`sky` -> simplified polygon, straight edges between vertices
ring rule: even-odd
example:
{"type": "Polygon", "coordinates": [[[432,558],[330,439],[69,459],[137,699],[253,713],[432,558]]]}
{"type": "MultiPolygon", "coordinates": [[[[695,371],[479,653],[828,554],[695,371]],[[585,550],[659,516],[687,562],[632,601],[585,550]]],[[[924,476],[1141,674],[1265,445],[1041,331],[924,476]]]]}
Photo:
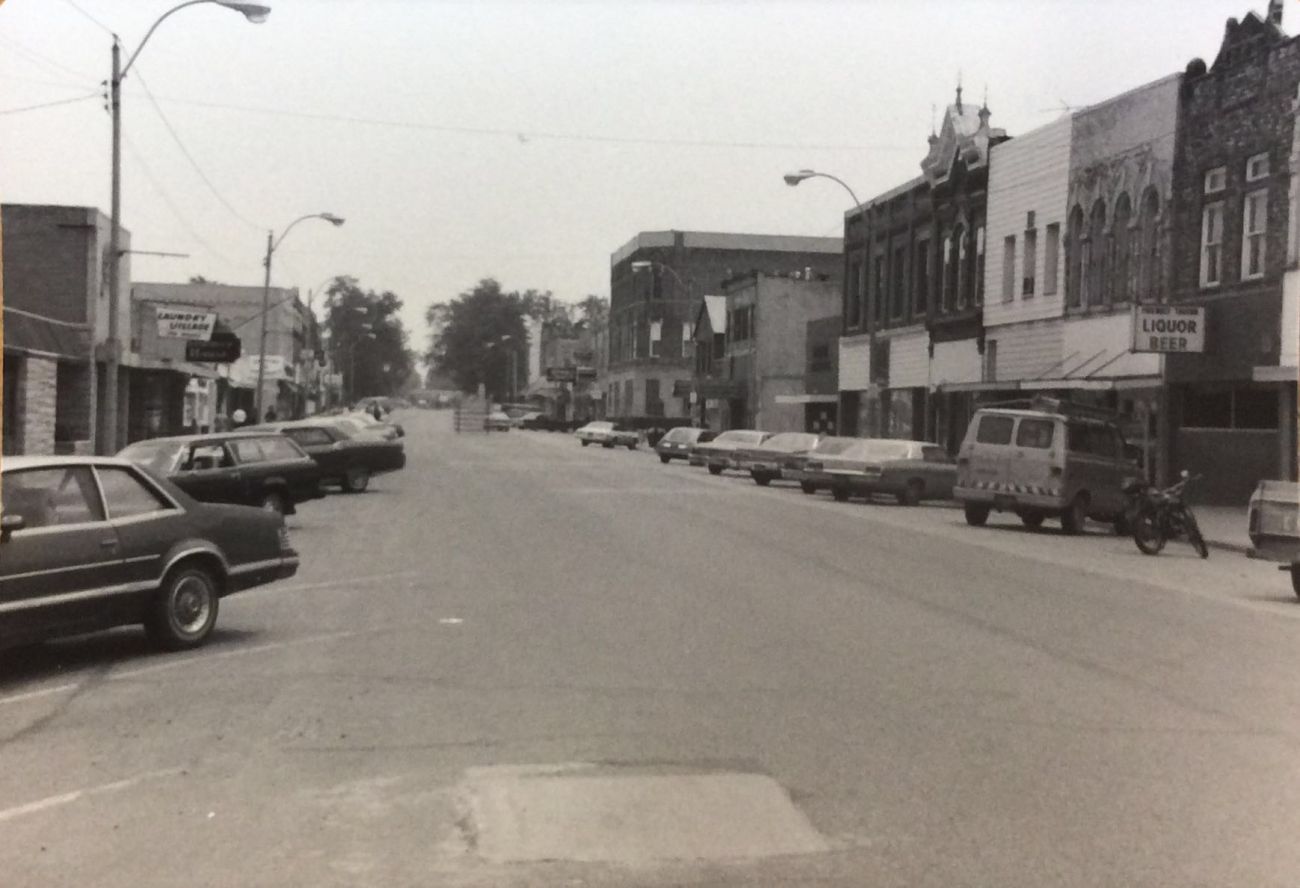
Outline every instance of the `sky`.
{"type": "MultiPolygon", "coordinates": [[[[135,249],[189,254],[186,258],[131,257],[135,281],[184,281],[194,274],[230,284],[260,284],[266,234],[307,213],[330,212],[347,218],[341,229],[319,221],[299,224],[274,255],[273,284],[316,292],[339,273],[401,296],[413,348],[425,347],[424,310],[494,276],[507,289],[550,290],[567,302],[609,293],[609,255],[640,231],[671,229],[838,237],[850,198],[826,178],[786,187],[782,173],[808,167],[841,177],[863,201],[917,175],[932,123],[962,82],[965,101],[988,101],[994,124],[1016,137],[1077,108],[1181,70],[1193,56],[1213,60],[1227,18],[1265,9],[1227,0],[929,0],[648,2],[636,0],[437,2],[433,0],[262,0],[273,12],[262,25],[212,3],[186,8],[164,22],[138,57],[123,90],[123,221],[135,249]]],[[[111,122],[99,93],[109,72],[111,31],[133,52],[153,22],[179,0],[0,0],[0,201],[109,207],[111,122]]],[[[1285,30],[1300,27],[1300,0],[1287,0],[1285,30]]]]}

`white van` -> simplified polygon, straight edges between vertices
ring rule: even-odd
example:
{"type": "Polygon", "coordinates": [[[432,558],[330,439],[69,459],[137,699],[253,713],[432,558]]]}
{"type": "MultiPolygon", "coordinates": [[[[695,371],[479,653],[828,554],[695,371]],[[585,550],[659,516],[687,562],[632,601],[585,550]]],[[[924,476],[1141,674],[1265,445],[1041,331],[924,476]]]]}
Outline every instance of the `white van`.
{"type": "Polygon", "coordinates": [[[1031,402],[980,408],[971,421],[958,454],[954,498],[963,503],[967,523],[982,527],[992,510],[1014,512],[1029,527],[1039,527],[1047,516],[1059,518],[1066,533],[1080,533],[1087,517],[1113,523],[1118,533],[1126,533],[1124,482],[1142,475],[1136,463],[1129,459],[1116,414],[1041,397],[1031,402]]]}

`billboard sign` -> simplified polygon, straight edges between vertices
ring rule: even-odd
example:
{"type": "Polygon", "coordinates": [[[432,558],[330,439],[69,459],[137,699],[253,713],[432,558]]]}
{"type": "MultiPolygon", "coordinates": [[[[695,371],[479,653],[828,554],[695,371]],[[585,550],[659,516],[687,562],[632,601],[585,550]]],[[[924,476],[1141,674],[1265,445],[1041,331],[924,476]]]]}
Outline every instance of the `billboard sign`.
{"type": "Polygon", "coordinates": [[[217,317],[215,313],[184,309],[158,306],[155,310],[159,338],[205,341],[211,338],[217,317]]]}
{"type": "Polygon", "coordinates": [[[1132,352],[1180,353],[1200,353],[1205,351],[1205,307],[1191,307],[1160,305],[1143,305],[1134,307],[1132,352]]]}

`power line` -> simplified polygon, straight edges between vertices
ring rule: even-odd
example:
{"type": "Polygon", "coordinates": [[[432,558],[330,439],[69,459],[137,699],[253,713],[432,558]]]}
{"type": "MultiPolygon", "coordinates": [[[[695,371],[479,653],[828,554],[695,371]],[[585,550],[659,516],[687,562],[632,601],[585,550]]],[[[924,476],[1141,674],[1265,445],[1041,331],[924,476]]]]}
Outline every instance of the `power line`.
{"type": "Polygon", "coordinates": [[[262,231],[267,228],[251,221],[242,214],[225,198],[206,174],[186,146],[147,85],[138,66],[135,70],[136,77],[153,107],[174,141],[193,169],[212,194],[232,216],[252,229],[262,231]]]}
{"type": "Polygon", "coordinates": [[[102,97],[102,93],[96,92],[80,96],[31,105],[0,110],[0,115],[7,115],[43,109],[80,102],[102,97]]]}
{"type": "Polygon", "coordinates": [[[129,138],[123,135],[123,140],[146,178],[177,220],[195,241],[215,257],[228,264],[232,265],[237,264],[215,248],[200,235],[190,223],[146,163],[143,155],[129,138]]]}
{"type": "Polygon", "coordinates": [[[92,15],[73,0],[65,0],[65,2],[85,18],[92,23],[110,35],[116,37],[115,32],[96,17],[92,15]]]}
{"type": "Polygon", "coordinates": [[[518,141],[543,140],[614,144],[745,149],[824,151],[916,151],[916,145],[779,143],[720,140],[634,137],[465,126],[410,121],[217,102],[213,101],[160,96],[161,101],[216,109],[237,111],[277,116],[403,129],[506,138],[518,141]]]}
{"type": "Polygon", "coordinates": [[[91,75],[73,69],[52,58],[26,46],[7,35],[0,33],[0,39],[29,61],[56,74],[73,76],[83,81],[89,80],[93,82],[95,78],[91,75]]]}

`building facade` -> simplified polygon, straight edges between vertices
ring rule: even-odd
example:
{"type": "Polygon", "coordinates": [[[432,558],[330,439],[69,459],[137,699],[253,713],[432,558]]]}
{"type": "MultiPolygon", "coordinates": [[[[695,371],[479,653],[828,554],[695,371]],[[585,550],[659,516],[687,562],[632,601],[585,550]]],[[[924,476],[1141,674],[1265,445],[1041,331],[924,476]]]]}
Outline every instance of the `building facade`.
{"type": "Polygon", "coordinates": [[[1297,189],[1300,178],[1297,89],[1300,85],[1300,42],[1281,32],[1281,4],[1273,4],[1266,20],[1252,14],[1228,21],[1219,51],[1211,66],[1197,59],[1188,64],[1181,93],[1181,131],[1174,171],[1173,222],[1179,233],[1173,248],[1172,300],[1205,310],[1206,340],[1204,353],[1169,355],[1167,367],[1172,434],[1170,445],[1173,465],[1203,475],[1200,495],[1215,502],[1244,503],[1259,478],[1296,478],[1297,297],[1300,293],[1300,222],[1297,218],[1297,189]]]}
{"type": "Polygon", "coordinates": [[[842,242],[836,238],[828,238],[673,231],[641,232],[611,255],[611,302],[609,320],[609,367],[605,383],[605,413],[609,416],[662,416],[681,419],[690,415],[694,368],[692,323],[704,295],[717,295],[724,281],[748,272],[788,273],[796,271],[838,278],[842,273],[842,242]]]}

